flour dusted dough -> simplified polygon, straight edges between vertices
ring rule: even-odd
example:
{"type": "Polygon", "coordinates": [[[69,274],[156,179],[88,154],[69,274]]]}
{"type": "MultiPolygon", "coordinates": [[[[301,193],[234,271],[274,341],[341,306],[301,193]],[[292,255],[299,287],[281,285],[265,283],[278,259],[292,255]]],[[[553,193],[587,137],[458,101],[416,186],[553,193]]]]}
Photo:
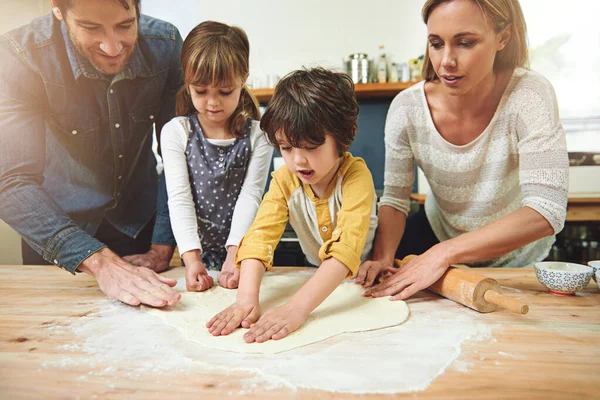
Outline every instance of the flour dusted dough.
{"type": "MultiPolygon", "coordinates": [[[[298,330],[287,337],[276,341],[272,340],[262,343],[247,344],[243,339],[243,334],[248,330],[240,328],[226,336],[212,336],[205,325],[213,316],[235,302],[237,290],[226,289],[216,286],[205,292],[183,292],[180,302],[172,309],[157,309],[143,308],[151,314],[161,317],[165,323],[176,328],[188,339],[208,347],[232,352],[269,354],[282,352],[317,342],[342,333],[374,330],[402,324],[408,317],[409,309],[405,302],[399,301],[390,302],[388,298],[366,298],[362,296],[364,289],[353,282],[345,281],[318,307],[310,314],[305,324],[298,330]]],[[[279,273],[266,273],[261,284],[260,301],[263,313],[267,310],[285,303],[310,277],[312,273],[300,272],[283,272],[279,273]]]]}

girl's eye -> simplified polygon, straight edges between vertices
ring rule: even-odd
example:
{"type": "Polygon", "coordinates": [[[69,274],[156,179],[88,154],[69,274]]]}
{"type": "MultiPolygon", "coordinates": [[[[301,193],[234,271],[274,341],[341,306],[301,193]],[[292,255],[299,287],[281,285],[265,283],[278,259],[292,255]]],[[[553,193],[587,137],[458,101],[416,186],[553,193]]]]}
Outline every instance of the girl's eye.
{"type": "Polygon", "coordinates": [[[233,89],[232,91],[223,91],[219,92],[222,94],[220,95],[227,96],[228,96],[233,93],[233,89]]]}
{"type": "Polygon", "coordinates": [[[431,47],[436,50],[441,49],[443,45],[441,44],[443,43],[435,42],[431,42],[430,44],[430,48],[431,47]]]}
{"type": "Polygon", "coordinates": [[[195,89],[193,90],[197,93],[195,94],[202,95],[206,93],[206,90],[201,90],[203,91],[195,89]]]}

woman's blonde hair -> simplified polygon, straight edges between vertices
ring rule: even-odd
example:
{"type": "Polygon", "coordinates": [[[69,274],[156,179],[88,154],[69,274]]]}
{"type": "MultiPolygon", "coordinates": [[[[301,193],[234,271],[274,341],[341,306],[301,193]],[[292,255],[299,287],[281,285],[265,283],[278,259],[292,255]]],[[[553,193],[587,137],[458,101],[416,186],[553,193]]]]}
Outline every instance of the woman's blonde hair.
{"type": "MultiPolygon", "coordinates": [[[[181,54],[181,65],[184,76],[184,85],[178,92],[176,102],[176,115],[181,116],[186,116],[197,112],[193,105],[188,85],[229,85],[235,78],[240,77],[245,80],[249,73],[249,43],[246,33],[240,28],[213,21],[205,21],[195,27],[189,34],[183,43],[181,54]]],[[[259,103],[244,82],[237,107],[231,117],[229,123],[230,132],[237,137],[243,136],[242,129],[248,118],[260,119],[259,103]]]]}
{"type": "MultiPolygon", "coordinates": [[[[528,65],[528,56],[526,30],[526,24],[520,4],[518,0],[471,0],[481,9],[485,18],[491,20],[494,26],[494,32],[499,33],[509,25],[511,34],[509,41],[503,49],[497,53],[494,63],[494,70],[498,71],[506,69],[513,69],[517,67],[524,67],[528,65]]],[[[439,79],[436,74],[429,56],[429,46],[427,46],[422,71],[422,78],[428,81],[439,79]]],[[[442,4],[454,0],[427,0],[422,9],[422,16],[423,20],[426,25],[433,10],[438,6],[442,4]]]]}

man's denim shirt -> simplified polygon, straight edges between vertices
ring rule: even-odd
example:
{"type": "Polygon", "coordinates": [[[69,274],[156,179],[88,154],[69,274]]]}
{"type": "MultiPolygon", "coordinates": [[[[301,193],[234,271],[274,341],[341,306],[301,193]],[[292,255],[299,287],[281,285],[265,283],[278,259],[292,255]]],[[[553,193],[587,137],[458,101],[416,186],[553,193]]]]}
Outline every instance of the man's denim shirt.
{"type": "MultiPolygon", "coordinates": [[[[0,37],[0,217],[24,237],[26,241],[48,261],[73,273],[81,262],[106,245],[93,238],[104,217],[123,234],[134,238],[152,218],[157,210],[158,181],[155,158],[151,149],[154,125],[157,133],[175,115],[175,96],[183,81],[180,65],[181,37],[174,25],[142,15],[139,21],[139,40],[125,68],[111,80],[102,75],[83,57],[76,52],[63,24],[49,14],[0,37]]],[[[152,243],[175,245],[167,209],[166,190],[162,186],[152,243]]]]}

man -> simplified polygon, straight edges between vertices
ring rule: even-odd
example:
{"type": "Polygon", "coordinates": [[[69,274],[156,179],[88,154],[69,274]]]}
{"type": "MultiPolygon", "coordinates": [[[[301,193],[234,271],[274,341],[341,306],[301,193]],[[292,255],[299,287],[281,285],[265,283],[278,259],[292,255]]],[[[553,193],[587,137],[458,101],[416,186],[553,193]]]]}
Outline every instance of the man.
{"type": "Polygon", "coordinates": [[[80,271],[93,275],[104,293],[131,305],[143,303],[158,307],[175,304],[181,296],[170,288],[177,283],[156,274],[168,266],[175,242],[170,229],[163,181],[157,211],[158,182],[155,159],[151,150],[153,125],[157,133],[174,115],[175,94],[183,83],[179,61],[182,40],[176,28],[170,24],[140,14],[139,0],[52,0],[53,12],[0,37],[0,77],[2,84],[0,97],[0,217],[22,235],[24,264],[52,263],[72,273],[80,271]]]}

